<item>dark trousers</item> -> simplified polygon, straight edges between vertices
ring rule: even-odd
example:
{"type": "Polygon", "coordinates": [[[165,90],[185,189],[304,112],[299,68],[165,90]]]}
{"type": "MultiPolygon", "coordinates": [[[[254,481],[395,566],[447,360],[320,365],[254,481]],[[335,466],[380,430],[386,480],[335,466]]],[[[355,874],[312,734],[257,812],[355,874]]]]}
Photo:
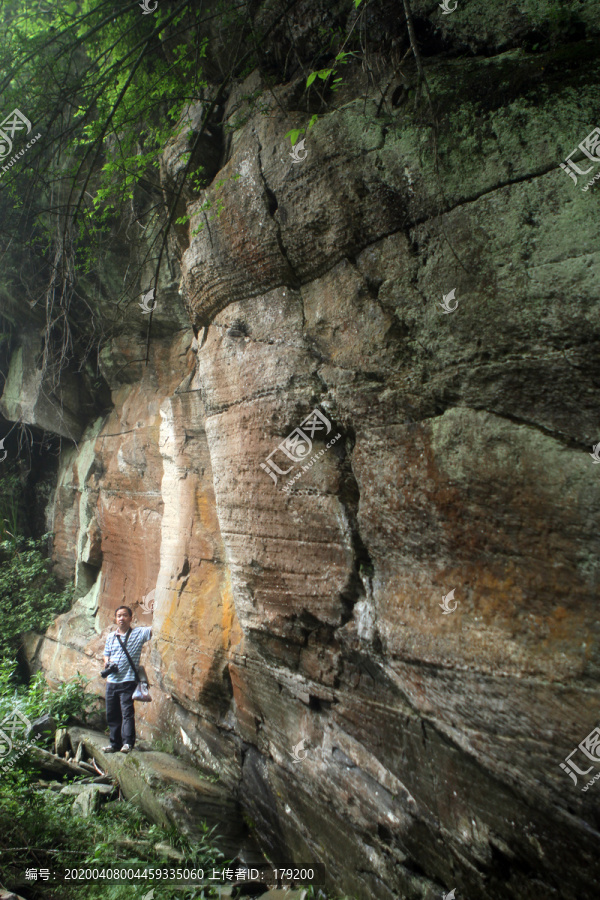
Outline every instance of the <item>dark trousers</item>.
{"type": "Polygon", "coordinates": [[[119,749],[126,743],[133,749],[135,742],[135,718],[134,703],[132,696],[136,686],[136,681],[128,681],[120,683],[107,683],[106,690],[106,717],[110,732],[110,743],[114,748],[119,749]]]}

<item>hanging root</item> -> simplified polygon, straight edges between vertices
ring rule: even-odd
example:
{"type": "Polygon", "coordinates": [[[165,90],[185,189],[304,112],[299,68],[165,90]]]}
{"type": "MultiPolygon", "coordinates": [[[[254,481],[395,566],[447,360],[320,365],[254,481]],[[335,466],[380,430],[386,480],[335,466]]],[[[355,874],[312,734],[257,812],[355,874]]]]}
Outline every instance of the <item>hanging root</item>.
{"type": "Polygon", "coordinates": [[[421,58],[416,39],[412,15],[412,11],[410,5],[410,0],[403,0],[405,14],[409,36],[411,46],[416,62],[418,74],[418,81],[415,102],[415,108],[417,107],[420,94],[421,84],[424,84],[430,108],[433,114],[431,103],[431,98],[428,83],[424,71],[421,58]]]}

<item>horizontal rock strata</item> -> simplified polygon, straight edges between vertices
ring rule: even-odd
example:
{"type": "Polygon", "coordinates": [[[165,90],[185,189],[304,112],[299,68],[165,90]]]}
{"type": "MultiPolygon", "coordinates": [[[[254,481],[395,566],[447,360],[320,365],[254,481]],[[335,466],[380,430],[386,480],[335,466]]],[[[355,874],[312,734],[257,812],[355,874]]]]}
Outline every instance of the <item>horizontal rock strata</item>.
{"type": "MultiPolygon", "coordinates": [[[[583,793],[558,765],[598,725],[598,646],[595,621],[599,579],[599,473],[589,456],[598,435],[600,193],[582,193],[559,165],[597,123],[597,23],[592,2],[578,4],[583,37],[545,54],[518,48],[535,34],[550,6],[531,2],[504,8],[459,0],[457,12],[443,17],[435,3],[413,2],[417,26],[433,22],[445,51],[425,58],[431,110],[423,93],[418,113],[398,78],[396,101],[378,113],[389,70],[374,87],[349,76],[347,93],[305,134],[307,157],[296,165],[286,133],[309,119],[297,105],[306,79],[268,89],[256,71],[229,93],[222,124],[243,123],[220,136],[223,211],[211,219],[202,207],[216,187],[186,198],[190,230],[180,232],[181,296],[171,286],[146,367],[144,342],[128,330],[101,356],[114,407],[86,427],[76,447],[63,451],[51,511],[57,569],[76,580],[77,601],[42,638],[30,637],[29,659],[57,681],[82,668],[96,674],[116,606],[126,602],[154,635],[144,654],[154,701],[138,711],[139,732],[162,748],[215,773],[242,804],[248,825],[275,862],[325,863],[330,885],[364,900],[428,900],[452,889],[471,900],[582,899],[599,877],[596,787],[583,793]],[[450,314],[440,304],[452,291],[457,305],[450,314]],[[262,115],[247,102],[253,91],[261,98],[262,115]],[[453,613],[440,605],[451,593],[453,613]]],[[[209,798],[193,815],[234,816],[219,791],[192,777],[179,806],[209,798]]],[[[162,177],[174,180],[189,145],[185,134],[167,147],[162,177]]],[[[134,792],[144,781],[128,758],[134,792]]],[[[184,765],[156,752],[157,765],[184,765]]]]}

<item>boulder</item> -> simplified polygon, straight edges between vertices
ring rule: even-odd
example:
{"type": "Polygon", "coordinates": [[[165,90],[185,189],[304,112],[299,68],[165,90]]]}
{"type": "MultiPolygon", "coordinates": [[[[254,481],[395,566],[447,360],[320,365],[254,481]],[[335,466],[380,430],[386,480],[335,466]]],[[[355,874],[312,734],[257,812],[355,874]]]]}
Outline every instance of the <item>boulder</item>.
{"type": "Polygon", "coordinates": [[[40,792],[44,791],[49,790],[56,792],[60,792],[64,786],[60,782],[52,781],[48,782],[41,780],[37,782],[34,785],[40,792]]]}
{"type": "Polygon", "coordinates": [[[78,795],[73,803],[71,810],[73,816],[80,816],[86,818],[95,815],[99,810],[101,802],[101,793],[97,790],[90,790],[92,791],[83,792],[78,795]]]}
{"type": "Polygon", "coordinates": [[[69,735],[73,745],[84,744],[87,753],[96,760],[103,770],[118,780],[124,797],[139,806],[153,822],[163,825],[174,824],[190,837],[198,839],[203,835],[202,824],[205,820],[209,826],[215,826],[221,839],[218,846],[231,857],[235,856],[245,832],[241,811],[235,799],[225,786],[208,780],[205,772],[166,753],[153,751],[107,754],[101,751],[107,740],[104,734],[77,727],[69,727],[69,735]]]}
{"type": "Polygon", "coordinates": [[[61,788],[60,793],[68,796],[79,796],[88,793],[96,793],[103,796],[109,796],[114,792],[114,788],[112,785],[81,783],[73,783],[64,786],[61,788]]]}
{"type": "Polygon", "coordinates": [[[93,784],[75,784],[66,785],[59,793],[69,796],[74,796],[75,798],[71,808],[72,815],[84,817],[88,817],[96,814],[99,809],[102,802],[114,792],[114,787],[109,785],[93,784]]]}
{"type": "Polygon", "coordinates": [[[56,734],[57,729],[57,725],[54,719],[48,714],[44,714],[33,721],[29,732],[29,736],[37,735],[42,737],[50,737],[56,734]]]}
{"type": "Polygon", "coordinates": [[[55,735],[55,754],[61,757],[64,757],[67,751],[71,751],[71,746],[67,728],[58,728],[55,735]]]}

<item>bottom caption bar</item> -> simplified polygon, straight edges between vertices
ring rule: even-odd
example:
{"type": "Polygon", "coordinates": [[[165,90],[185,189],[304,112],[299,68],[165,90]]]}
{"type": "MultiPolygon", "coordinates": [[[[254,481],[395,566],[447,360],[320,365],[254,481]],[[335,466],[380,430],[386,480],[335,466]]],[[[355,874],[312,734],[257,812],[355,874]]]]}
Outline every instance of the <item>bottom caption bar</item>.
{"type": "Polygon", "coordinates": [[[310,884],[317,886],[324,886],[325,868],[322,864],[274,867],[269,866],[203,869],[196,866],[184,864],[175,868],[161,866],[119,867],[80,867],[47,869],[49,868],[27,868],[24,874],[26,880],[53,883],[69,882],[74,884],[95,883],[125,884],[146,883],[150,882],[170,884],[174,886],[214,886],[226,884],[250,882],[281,885],[310,884]]]}

